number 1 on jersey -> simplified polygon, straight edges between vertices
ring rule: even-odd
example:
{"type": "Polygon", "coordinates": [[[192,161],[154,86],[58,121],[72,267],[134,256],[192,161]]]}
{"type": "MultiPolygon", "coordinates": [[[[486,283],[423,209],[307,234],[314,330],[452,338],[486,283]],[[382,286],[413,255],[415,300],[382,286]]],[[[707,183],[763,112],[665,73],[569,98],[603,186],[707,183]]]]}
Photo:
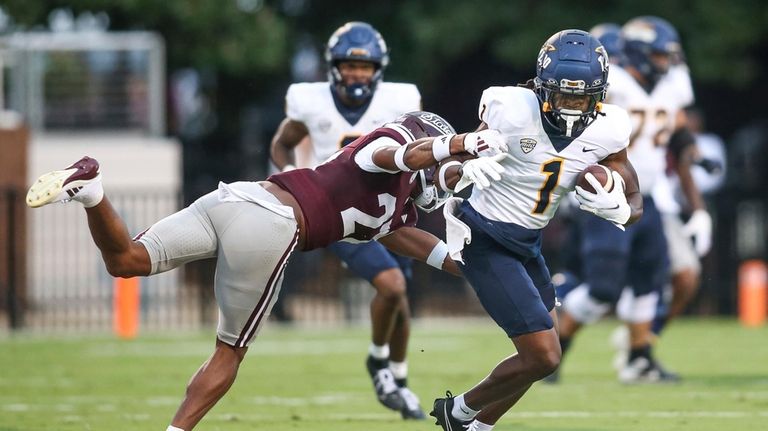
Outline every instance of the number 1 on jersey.
{"type": "Polygon", "coordinates": [[[543,163],[541,167],[541,172],[546,174],[546,178],[539,190],[539,196],[534,209],[533,210],[533,214],[543,214],[549,206],[551,199],[551,195],[554,189],[558,185],[560,174],[564,160],[559,158],[555,158],[543,163]]]}

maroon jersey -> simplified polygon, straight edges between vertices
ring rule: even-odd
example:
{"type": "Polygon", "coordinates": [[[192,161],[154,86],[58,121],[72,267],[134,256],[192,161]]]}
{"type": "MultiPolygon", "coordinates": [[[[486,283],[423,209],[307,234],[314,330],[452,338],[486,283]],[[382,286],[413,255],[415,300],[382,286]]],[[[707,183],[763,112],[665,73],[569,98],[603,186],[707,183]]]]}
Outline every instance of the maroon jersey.
{"type": "Polygon", "coordinates": [[[364,242],[374,240],[403,226],[414,226],[417,220],[416,208],[410,196],[413,189],[417,184],[415,172],[402,172],[395,174],[366,172],[355,163],[354,156],[358,151],[377,138],[390,137],[402,145],[407,141],[396,131],[386,127],[381,127],[346,146],[334,157],[313,169],[299,169],[269,176],[268,180],[291,193],[297,200],[304,214],[306,227],[306,250],[323,247],[343,239],[353,242],[364,242]]]}

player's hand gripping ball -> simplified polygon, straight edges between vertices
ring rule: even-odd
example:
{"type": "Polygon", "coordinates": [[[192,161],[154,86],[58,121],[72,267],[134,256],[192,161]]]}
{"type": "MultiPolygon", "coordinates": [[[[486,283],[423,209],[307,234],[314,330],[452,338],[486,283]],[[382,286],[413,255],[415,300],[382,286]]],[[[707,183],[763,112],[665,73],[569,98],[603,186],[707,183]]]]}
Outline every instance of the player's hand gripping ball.
{"type": "Polygon", "coordinates": [[[589,173],[600,183],[605,191],[609,192],[613,189],[614,183],[613,177],[609,168],[605,166],[597,164],[593,164],[581,171],[577,177],[576,184],[583,189],[591,193],[596,193],[596,191],[592,184],[587,180],[586,175],[589,173]]]}

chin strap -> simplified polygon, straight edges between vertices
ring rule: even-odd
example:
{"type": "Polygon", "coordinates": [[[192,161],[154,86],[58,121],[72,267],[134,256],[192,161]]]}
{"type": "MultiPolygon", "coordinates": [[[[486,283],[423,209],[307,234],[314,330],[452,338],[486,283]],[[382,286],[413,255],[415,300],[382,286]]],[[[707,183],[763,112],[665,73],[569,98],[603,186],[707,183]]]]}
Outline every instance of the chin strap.
{"type": "Polygon", "coordinates": [[[560,116],[566,123],[566,131],[565,135],[571,138],[574,124],[581,119],[583,112],[579,110],[565,109],[559,109],[560,116]]]}

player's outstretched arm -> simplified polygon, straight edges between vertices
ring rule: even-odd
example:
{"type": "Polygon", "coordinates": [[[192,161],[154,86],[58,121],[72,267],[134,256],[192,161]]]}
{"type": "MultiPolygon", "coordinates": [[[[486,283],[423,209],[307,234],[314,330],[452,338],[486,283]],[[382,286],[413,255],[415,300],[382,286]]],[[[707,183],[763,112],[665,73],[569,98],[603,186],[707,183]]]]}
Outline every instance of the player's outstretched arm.
{"type": "Polygon", "coordinates": [[[307,128],[304,123],[286,118],[281,123],[271,142],[271,158],[276,167],[282,171],[288,166],[295,166],[295,159],[293,149],[301,143],[304,138],[308,137],[309,133],[307,128]]]}
{"type": "Polygon", "coordinates": [[[430,233],[414,227],[402,227],[387,235],[377,240],[394,253],[412,258],[426,263],[434,267],[458,276],[462,276],[456,262],[449,258],[447,245],[441,240],[430,233]]]}
{"type": "Polygon", "coordinates": [[[423,138],[399,147],[387,146],[377,149],[373,154],[373,163],[384,170],[410,172],[430,167],[454,155],[465,154],[480,156],[490,156],[507,152],[507,145],[502,135],[497,130],[485,130],[478,132],[473,132],[456,135],[445,135],[434,138],[423,138]]]}
{"type": "Polygon", "coordinates": [[[624,194],[629,205],[630,209],[630,215],[628,220],[625,225],[629,225],[639,220],[643,212],[643,199],[639,189],[639,181],[635,170],[628,158],[626,149],[610,155],[599,163],[619,173],[624,181],[624,194]]]}

